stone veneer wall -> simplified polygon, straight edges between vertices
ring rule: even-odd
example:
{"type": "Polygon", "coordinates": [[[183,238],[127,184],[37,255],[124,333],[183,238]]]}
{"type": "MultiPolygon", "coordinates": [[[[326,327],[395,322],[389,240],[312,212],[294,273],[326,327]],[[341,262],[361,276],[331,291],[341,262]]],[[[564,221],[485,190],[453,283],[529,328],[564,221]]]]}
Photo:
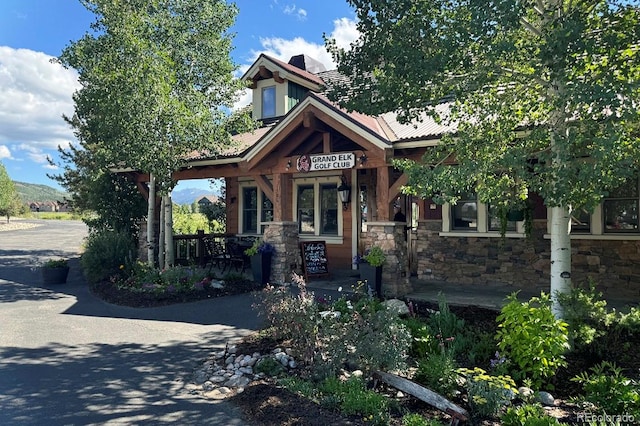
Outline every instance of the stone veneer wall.
{"type": "Polygon", "coordinates": [[[403,296],[409,293],[411,288],[409,281],[409,267],[405,227],[405,223],[391,222],[368,222],[366,235],[364,236],[365,248],[369,248],[375,245],[379,246],[386,255],[385,263],[382,269],[382,292],[384,296],[399,297],[403,296]]]}
{"type": "MultiPolygon", "coordinates": [[[[445,281],[457,284],[500,285],[509,284],[514,286],[514,290],[521,288],[545,290],[549,292],[550,250],[550,240],[543,237],[546,232],[546,220],[534,220],[534,230],[530,239],[518,238],[506,238],[502,244],[501,238],[473,237],[472,233],[467,237],[447,237],[438,235],[442,229],[442,222],[438,220],[426,220],[418,222],[417,239],[418,279],[445,281]]],[[[640,241],[599,240],[591,239],[572,239],[572,280],[574,284],[584,284],[589,277],[593,278],[605,296],[615,294],[640,300],[640,241]]]]}
{"type": "Polygon", "coordinates": [[[274,245],[276,252],[272,259],[271,283],[276,284],[281,284],[291,282],[291,277],[292,267],[294,270],[299,262],[298,233],[298,222],[269,222],[263,234],[263,240],[274,245]]]}

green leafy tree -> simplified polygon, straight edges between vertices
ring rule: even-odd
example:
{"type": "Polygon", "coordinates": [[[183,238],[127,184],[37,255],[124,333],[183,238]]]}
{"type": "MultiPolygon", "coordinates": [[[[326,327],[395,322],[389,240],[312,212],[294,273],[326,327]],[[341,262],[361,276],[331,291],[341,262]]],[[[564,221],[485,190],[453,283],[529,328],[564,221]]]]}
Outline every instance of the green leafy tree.
{"type": "Polygon", "coordinates": [[[138,231],[138,222],[146,215],[146,202],[134,183],[125,176],[111,173],[105,163],[99,161],[99,157],[94,154],[89,143],[81,139],[78,146],[72,144],[68,149],[58,148],[62,162],[58,164],[49,159],[50,163],[62,168],[62,173],[47,175],[67,189],[70,195],[68,201],[72,209],[78,213],[83,213],[83,220],[88,226],[91,232],[114,231],[127,233],[131,236],[135,236],[138,231]]]}
{"type": "Polygon", "coordinates": [[[462,192],[475,191],[481,201],[500,207],[520,206],[531,191],[539,194],[551,210],[551,291],[557,316],[562,312],[554,295],[568,291],[571,283],[570,214],[577,207],[593,208],[607,191],[622,184],[633,172],[640,158],[638,130],[640,89],[640,13],[637,1],[598,0],[591,2],[560,0],[514,0],[453,2],[438,0],[348,0],[356,9],[360,38],[347,50],[338,49],[333,41],[327,42],[339,64],[339,70],[350,77],[350,86],[336,86],[332,97],[349,96],[340,100],[347,109],[376,114],[395,110],[403,123],[419,119],[424,112],[457,130],[447,136],[419,162],[405,160],[395,163],[408,174],[407,192],[454,204],[462,192]]]}
{"type": "MultiPolygon", "coordinates": [[[[244,84],[232,76],[237,67],[230,61],[231,35],[228,31],[238,13],[235,5],[219,0],[80,0],[97,18],[90,33],[66,47],[58,59],[63,65],[77,69],[82,88],[74,94],[75,114],[67,118],[80,140],[85,142],[100,163],[117,169],[140,171],[150,176],[148,217],[155,216],[155,193],[166,197],[175,183],[171,176],[195,150],[213,155],[231,143],[231,129],[248,128],[251,121],[248,114],[229,114],[230,109],[244,84]]],[[[154,229],[150,226],[148,234],[151,261],[154,229]]],[[[171,247],[169,232],[166,247],[171,247]]]]}
{"type": "Polygon", "coordinates": [[[18,214],[21,210],[22,203],[20,200],[17,192],[14,183],[9,176],[2,162],[0,162],[0,216],[6,216],[8,223],[10,220],[10,216],[18,214]]]}

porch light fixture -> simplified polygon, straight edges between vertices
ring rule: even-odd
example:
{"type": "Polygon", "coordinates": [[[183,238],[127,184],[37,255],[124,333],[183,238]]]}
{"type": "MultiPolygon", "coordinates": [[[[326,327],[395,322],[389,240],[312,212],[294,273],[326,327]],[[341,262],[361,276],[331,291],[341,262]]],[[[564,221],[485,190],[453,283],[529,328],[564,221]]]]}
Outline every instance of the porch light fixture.
{"type": "Polygon", "coordinates": [[[343,175],[341,178],[341,183],[337,188],[338,194],[341,202],[342,202],[344,211],[345,210],[347,210],[350,199],[351,187],[347,185],[347,183],[343,175]]]}
{"type": "Polygon", "coordinates": [[[365,163],[366,163],[368,159],[366,155],[367,154],[362,154],[359,158],[361,168],[362,167],[363,167],[365,163]]]}
{"type": "Polygon", "coordinates": [[[291,168],[292,164],[291,160],[289,159],[286,166],[286,170],[289,170],[291,168]]]}

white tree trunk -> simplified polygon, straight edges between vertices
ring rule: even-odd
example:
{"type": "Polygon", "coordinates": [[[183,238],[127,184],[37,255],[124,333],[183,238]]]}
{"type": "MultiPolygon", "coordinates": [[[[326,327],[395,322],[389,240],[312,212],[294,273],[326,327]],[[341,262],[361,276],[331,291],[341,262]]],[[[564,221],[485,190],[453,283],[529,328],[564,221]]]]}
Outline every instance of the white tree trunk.
{"type": "Polygon", "coordinates": [[[550,284],[551,298],[553,302],[552,309],[557,318],[563,317],[563,311],[557,299],[558,294],[570,292],[571,286],[571,251],[570,228],[570,217],[571,209],[568,207],[553,207],[551,221],[551,254],[550,277],[550,284]]]}
{"type": "Polygon", "coordinates": [[[161,202],[159,216],[159,222],[160,224],[158,232],[159,249],[158,252],[158,264],[161,268],[165,266],[165,254],[166,250],[165,245],[165,229],[164,225],[165,221],[165,210],[164,208],[166,199],[164,196],[161,198],[161,202]]]}
{"type": "Polygon", "coordinates": [[[155,204],[156,192],[155,177],[150,173],[149,190],[148,206],[147,223],[147,248],[148,264],[151,268],[155,266],[155,249],[154,245],[155,235],[155,229],[154,225],[155,219],[155,204]]]}
{"type": "Polygon", "coordinates": [[[164,218],[164,226],[165,230],[164,235],[165,239],[165,267],[169,267],[174,265],[175,255],[174,255],[173,232],[172,227],[173,223],[172,216],[172,201],[170,195],[166,195],[164,198],[164,207],[165,211],[164,218]]]}

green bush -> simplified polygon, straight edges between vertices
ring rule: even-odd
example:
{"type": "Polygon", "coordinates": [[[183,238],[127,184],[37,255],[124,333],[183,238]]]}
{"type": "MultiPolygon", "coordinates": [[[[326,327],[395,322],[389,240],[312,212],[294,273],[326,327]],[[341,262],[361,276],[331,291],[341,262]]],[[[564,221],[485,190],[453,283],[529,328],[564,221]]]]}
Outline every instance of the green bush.
{"type": "Polygon", "coordinates": [[[420,318],[416,317],[409,317],[402,319],[402,322],[409,332],[411,337],[410,355],[415,358],[422,358],[428,355],[433,347],[431,331],[426,322],[420,318]]]}
{"type": "Polygon", "coordinates": [[[640,419],[640,383],[626,377],[622,374],[622,370],[614,364],[604,361],[599,364],[591,368],[591,374],[584,372],[570,380],[582,385],[584,393],[583,397],[579,398],[580,401],[594,407],[596,412],[600,414],[623,414],[630,415],[637,419],[640,419]]]}
{"type": "Polygon", "coordinates": [[[533,297],[527,302],[522,303],[518,301],[517,294],[512,294],[507,297],[509,301],[502,309],[500,314],[497,318],[499,328],[497,334],[498,346],[502,354],[508,358],[514,365],[513,376],[517,379],[529,379],[533,388],[539,388],[545,380],[554,375],[559,367],[567,365],[563,354],[569,349],[567,323],[561,320],[556,319],[551,309],[550,297],[543,292],[540,297],[533,297]]]}
{"type": "Polygon", "coordinates": [[[85,250],[81,257],[81,265],[85,275],[90,282],[98,282],[119,274],[122,266],[130,262],[135,252],[135,246],[129,234],[124,232],[110,231],[100,231],[92,233],[86,238],[85,245],[85,250]]]}
{"type": "Polygon", "coordinates": [[[424,385],[430,389],[449,398],[453,396],[457,388],[457,382],[458,374],[456,373],[457,365],[450,350],[443,350],[428,354],[427,357],[419,360],[417,370],[414,376],[414,380],[419,383],[424,385]]]}
{"type": "Polygon", "coordinates": [[[315,300],[313,293],[307,291],[304,280],[296,275],[299,291],[296,295],[289,288],[268,286],[261,294],[260,300],[255,305],[266,319],[267,324],[275,331],[277,339],[291,340],[291,347],[295,357],[310,366],[316,378],[321,379],[334,375],[347,364],[354,368],[359,368],[366,372],[374,370],[404,369],[410,341],[410,335],[396,314],[383,308],[381,304],[373,298],[367,296],[352,300],[342,297],[331,305],[322,305],[315,300]]]}
{"type": "Polygon", "coordinates": [[[285,371],[284,366],[276,359],[272,357],[263,358],[256,363],[255,369],[256,373],[263,373],[269,376],[275,377],[280,375],[285,371]]]}
{"type": "Polygon", "coordinates": [[[546,415],[543,407],[539,404],[522,404],[524,405],[508,407],[505,412],[501,417],[501,422],[503,426],[551,426],[562,425],[556,418],[546,415]]]}
{"type": "Polygon", "coordinates": [[[503,407],[510,403],[517,393],[515,383],[511,377],[507,376],[495,376],[487,374],[485,370],[477,367],[473,369],[460,368],[456,371],[464,378],[464,386],[467,393],[469,407],[471,415],[475,419],[479,419],[489,417],[496,417],[500,412],[503,407]]]}
{"type": "Polygon", "coordinates": [[[441,426],[444,424],[439,421],[434,419],[427,419],[416,413],[408,414],[403,416],[402,421],[402,426],[441,426]]]}
{"type": "Polygon", "coordinates": [[[347,415],[356,415],[360,416],[368,423],[376,425],[387,425],[389,420],[390,401],[386,397],[372,390],[367,390],[363,379],[359,377],[353,376],[345,380],[334,377],[327,378],[320,386],[319,389],[323,395],[329,396],[329,405],[333,405],[337,404],[342,412],[347,415]]]}

